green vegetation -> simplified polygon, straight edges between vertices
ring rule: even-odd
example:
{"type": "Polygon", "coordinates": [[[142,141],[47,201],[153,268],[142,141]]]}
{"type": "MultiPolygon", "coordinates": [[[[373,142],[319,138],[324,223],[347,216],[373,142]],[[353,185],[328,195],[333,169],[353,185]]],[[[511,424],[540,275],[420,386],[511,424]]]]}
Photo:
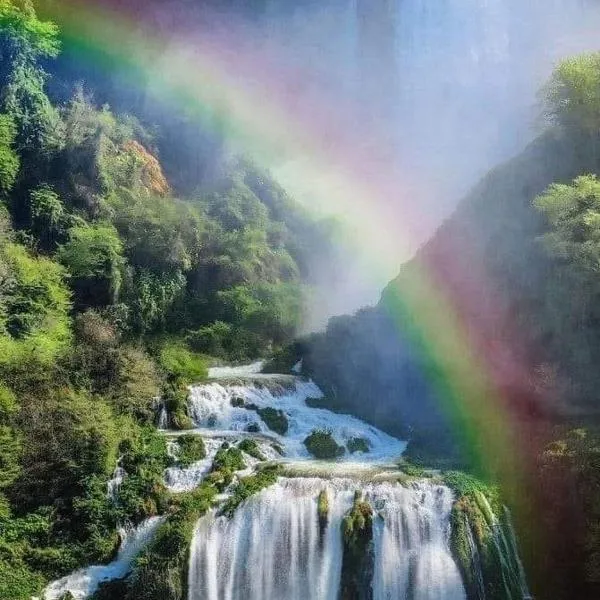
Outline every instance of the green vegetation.
{"type": "Polygon", "coordinates": [[[179,449],[177,456],[177,461],[180,467],[188,467],[194,463],[206,458],[206,450],[202,437],[195,435],[185,435],[177,438],[177,442],[179,449]]]}
{"type": "Polygon", "coordinates": [[[361,493],[357,491],[355,495],[353,506],[342,522],[343,550],[343,555],[340,599],[345,600],[367,600],[372,597],[371,585],[374,568],[373,530],[373,510],[369,503],[361,499],[361,493]]]}
{"type": "Polygon", "coordinates": [[[257,412],[268,428],[280,435],[284,435],[287,433],[289,425],[284,411],[268,407],[267,408],[257,409],[257,412]]]}
{"type": "Polygon", "coordinates": [[[325,430],[313,430],[309,436],[304,440],[304,444],[308,451],[317,459],[333,459],[342,456],[345,452],[344,448],[336,443],[331,431],[325,430]]]}
{"type": "Polygon", "coordinates": [[[365,438],[359,437],[355,437],[349,439],[346,445],[348,452],[352,454],[356,452],[367,453],[370,451],[369,441],[365,438]]]}
{"type": "Polygon", "coordinates": [[[169,380],[177,382],[181,385],[196,383],[206,379],[208,373],[206,364],[202,357],[195,354],[189,350],[181,343],[175,343],[171,342],[163,345],[160,352],[159,358],[159,362],[161,366],[165,371],[169,380]]]}
{"type": "Polygon", "coordinates": [[[262,454],[255,439],[247,438],[238,443],[238,448],[242,451],[258,460],[263,461],[267,458],[262,454]]]}
{"type": "Polygon", "coordinates": [[[231,518],[241,503],[262,490],[275,484],[281,472],[281,467],[278,465],[267,465],[254,475],[240,479],[233,489],[230,498],[226,501],[221,510],[221,514],[231,518]]]}
{"type": "MultiPolygon", "coordinates": [[[[49,96],[45,87],[62,43],[58,26],[39,19],[31,1],[0,1],[0,597],[21,600],[39,595],[46,582],[84,565],[111,560],[118,543],[117,525],[166,512],[172,502],[162,482],[163,469],[171,463],[163,439],[154,432],[156,398],[161,397],[169,413],[169,428],[190,429],[193,425],[187,410],[187,385],[206,379],[209,355],[232,362],[266,356],[291,341],[300,317],[309,261],[326,247],[325,232],[267,175],[242,157],[223,158],[211,178],[202,177],[197,146],[183,150],[179,139],[166,143],[167,135],[147,117],[148,131],[132,115],[117,115],[61,72],[60,101],[49,96]],[[127,474],[113,503],[107,496],[107,485],[119,457],[127,474]],[[187,184],[177,189],[165,175],[158,155],[178,164],[178,177],[187,184]]],[[[228,479],[241,462],[241,452],[233,448],[218,459],[221,479],[228,479]]],[[[181,460],[185,465],[204,455],[200,439],[182,438],[181,460]]],[[[185,139],[202,138],[191,122],[185,139]]],[[[147,581],[149,591],[156,583],[146,571],[137,581],[147,581]]],[[[93,96],[103,98],[105,90],[97,89],[93,96]]],[[[146,598],[138,588],[133,597],[146,598]]],[[[214,158],[207,147],[202,156],[214,158]]]]}
{"type": "Polygon", "coordinates": [[[461,572],[469,600],[476,600],[482,597],[498,600],[521,597],[523,593],[520,564],[516,546],[508,516],[499,499],[497,487],[489,486],[467,474],[459,472],[452,472],[445,475],[445,481],[455,492],[458,498],[452,509],[450,547],[461,572]],[[472,545],[476,546],[476,554],[472,550],[472,545]]]}
{"type": "Polygon", "coordinates": [[[320,543],[322,544],[324,540],[325,535],[329,520],[329,497],[326,490],[324,488],[319,494],[317,501],[317,508],[319,528],[319,535],[320,543]]]}
{"type": "Polygon", "coordinates": [[[225,441],[216,454],[207,481],[216,486],[221,491],[225,489],[233,480],[233,475],[236,471],[240,471],[246,469],[246,464],[244,461],[242,451],[237,447],[231,446],[225,441]]]}
{"type": "Polygon", "coordinates": [[[173,501],[165,523],[159,528],[153,541],[136,561],[132,575],[127,584],[127,594],[122,597],[126,600],[185,600],[187,596],[187,573],[189,549],[196,523],[211,507],[216,490],[208,484],[203,484],[194,491],[178,496],[173,501]]]}

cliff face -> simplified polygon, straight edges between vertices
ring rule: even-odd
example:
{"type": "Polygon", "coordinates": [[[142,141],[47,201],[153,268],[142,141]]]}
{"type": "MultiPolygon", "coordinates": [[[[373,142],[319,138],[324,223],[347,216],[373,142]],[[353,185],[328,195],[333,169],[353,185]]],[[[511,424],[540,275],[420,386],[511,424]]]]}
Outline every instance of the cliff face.
{"type": "MultiPolygon", "coordinates": [[[[434,437],[440,448],[452,448],[452,441],[427,374],[431,366],[416,352],[410,337],[413,320],[427,321],[427,307],[420,308],[414,320],[410,310],[399,316],[396,301],[409,291],[415,274],[428,281],[434,293],[443,294],[447,318],[459,322],[475,352],[483,359],[494,380],[521,416],[534,418],[559,412],[579,410],[580,406],[564,403],[565,393],[558,393],[560,377],[556,377],[554,362],[563,343],[557,336],[560,307],[551,306],[547,298],[547,282],[552,276],[552,267],[538,240],[543,224],[531,202],[553,182],[567,181],[590,169],[570,141],[553,132],[546,132],[518,156],[489,173],[460,204],[454,215],[444,223],[384,291],[378,307],[358,312],[355,316],[333,319],[325,334],[313,337],[308,345],[306,365],[319,384],[328,390],[331,402],[341,408],[353,411],[396,433],[418,437],[436,432],[434,437]]],[[[581,332],[571,332],[575,339],[581,332]]]]}

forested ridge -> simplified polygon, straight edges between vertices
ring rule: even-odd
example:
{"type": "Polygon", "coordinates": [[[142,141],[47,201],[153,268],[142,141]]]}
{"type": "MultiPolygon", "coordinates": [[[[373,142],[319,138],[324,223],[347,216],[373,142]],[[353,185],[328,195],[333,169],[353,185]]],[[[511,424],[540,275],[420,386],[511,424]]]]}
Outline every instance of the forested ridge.
{"type": "Polygon", "coordinates": [[[117,114],[95,102],[95,91],[62,75],[61,90],[69,83],[73,93],[61,103],[48,95],[50,71],[62,48],[59,27],[37,17],[31,1],[0,1],[0,598],[14,600],[39,595],[46,582],[86,564],[108,561],[119,547],[118,524],[139,522],[150,515],[176,510],[161,477],[170,459],[154,425],[158,398],[168,406],[172,429],[192,426],[185,407],[186,384],[204,379],[210,360],[246,361],[265,355],[293,338],[302,312],[313,252],[326,251],[328,226],[315,222],[268,176],[244,157],[206,151],[212,167],[210,181],[199,177],[200,170],[179,173],[185,185],[173,186],[162,170],[159,149],[182,158],[182,171],[198,157],[185,157],[186,146],[158,147],[157,132],[131,115],[117,114]],[[108,499],[107,482],[119,459],[129,475],[121,487],[118,506],[108,499]]]}
{"type": "MultiPolygon", "coordinates": [[[[596,598],[600,588],[600,443],[598,383],[600,280],[600,53],[570,57],[559,64],[540,94],[542,132],[520,155],[491,171],[461,203],[456,211],[386,288],[377,307],[360,310],[356,315],[332,318],[325,333],[302,339],[280,356],[290,362],[303,356],[305,368],[327,394],[325,405],[357,414],[409,441],[407,455],[419,463],[470,469],[473,452],[463,431],[451,426],[430,376],[441,366],[429,354],[416,351],[411,340],[412,314],[398,312],[402,296],[423,271],[440,285],[493,375],[505,405],[497,408],[510,414],[524,451],[519,465],[526,473],[536,500],[529,499],[530,514],[519,522],[519,534],[524,544],[524,556],[535,594],[544,598],[596,598]],[[531,541],[532,527],[537,521],[544,530],[545,542],[531,541]]],[[[417,308],[421,320],[438,304],[425,302],[417,308]]],[[[485,405],[490,398],[473,399],[485,405]]]]}

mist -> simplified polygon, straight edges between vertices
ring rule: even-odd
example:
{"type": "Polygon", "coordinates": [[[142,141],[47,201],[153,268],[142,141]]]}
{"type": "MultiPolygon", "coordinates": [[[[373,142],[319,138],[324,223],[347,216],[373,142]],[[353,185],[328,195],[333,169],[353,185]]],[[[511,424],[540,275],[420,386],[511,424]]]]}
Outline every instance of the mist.
{"type": "Polygon", "coordinates": [[[489,169],[518,153],[540,133],[538,92],[559,58],[597,47],[600,8],[594,0],[337,0],[287,2],[283,0],[208,2],[177,1],[140,5],[140,15],[168,40],[159,57],[153,59],[152,68],[157,76],[147,82],[146,98],[169,97],[172,71],[188,74],[196,59],[207,49],[217,57],[232,86],[212,90],[199,71],[197,86],[215,108],[218,133],[226,143],[217,145],[225,155],[240,152],[258,161],[316,217],[338,219],[335,257],[315,256],[312,290],[302,330],[322,329],[331,315],[348,313],[377,302],[384,287],[455,209],[460,200],[489,169]],[[257,120],[253,135],[242,135],[228,121],[238,117],[244,128],[244,120],[257,120]],[[246,95],[246,105],[237,98],[237,90],[246,95]]]}
{"type": "MultiPolygon", "coordinates": [[[[377,156],[375,174],[387,195],[373,201],[372,212],[386,212],[385,230],[370,231],[363,214],[348,229],[344,282],[339,286],[327,285],[328,269],[323,267],[323,293],[310,314],[310,325],[322,324],[329,315],[354,311],[359,306],[376,302],[383,286],[397,274],[398,269],[454,210],[462,196],[491,168],[522,150],[540,132],[538,91],[550,75],[553,66],[561,57],[596,48],[600,12],[597,3],[577,0],[446,0],[434,3],[426,0],[331,1],[322,3],[306,3],[289,12],[272,3],[262,22],[263,50],[285,66],[286,73],[294,73],[298,103],[319,108],[326,105],[332,113],[331,118],[350,123],[351,139],[365,163],[377,156]],[[381,246],[385,237],[386,255],[379,253],[376,262],[356,256],[357,235],[361,246],[381,246]]],[[[273,166],[284,185],[290,164],[273,166]]],[[[320,186],[322,182],[308,181],[304,202],[311,202],[310,186],[320,186]]],[[[365,165],[366,173],[374,165],[365,165]]]]}

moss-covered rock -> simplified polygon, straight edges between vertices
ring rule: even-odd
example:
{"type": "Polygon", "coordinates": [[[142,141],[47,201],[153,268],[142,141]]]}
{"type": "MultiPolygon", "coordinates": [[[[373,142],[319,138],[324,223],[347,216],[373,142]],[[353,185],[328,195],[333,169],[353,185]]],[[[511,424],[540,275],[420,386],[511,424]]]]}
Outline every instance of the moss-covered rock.
{"type": "Polygon", "coordinates": [[[268,465],[254,475],[247,477],[241,479],[234,488],[230,496],[221,509],[221,514],[231,518],[240,504],[249,498],[262,490],[275,484],[281,472],[281,467],[278,465],[268,465]]]}
{"type": "Polygon", "coordinates": [[[177,457],[177,461],[181,467],[187,467],[194,463],[206,458],[206,450],[203,440],[200,436],[192,435],[185,435],[178,438],[179,451],[177,457]]]}
{"type": "Polygon", "coordinates": [[[232,407],[237,408],[244,408],[245,406],[245,402],[243,398],[238,396],[235,396],[230,399],[230,403],[232,407]]]}
{"type": "Polygon", "coordinates": [[[233,472],[245,469],[246,465],[243,458],[242,452],[239,448],[230,446],[225,442],[217,452],[213,461],[212,471],[226,471],[233,472]]]}
{"type": "Polygon", "coordinates": [[[206,479],[207,483],[214,486],[221,492],[230,485],[233,480],[233,474],[237,471],[245,469],[247,464],[244,461],[242,452],[239,448],[230,446],[227,442],[224,442],[216,454],[211,467],[211,471],[206,479]]]}
{"type": "Polygon", "coordinates": [[[466,474],[456,472],[445,475],[448,483],[459,496],[451,511],[451,528],[450,547],[462,576],[468,600],[521,600],[527,593],[527,587],[508,513],[499,500],[497,489],[493,486],[489,486],[466,474]]]}
{"type": "Polygon", "coordinates": [[[364,453],[369,453],[370,449],[369,441],[365,438],[361,437],[354,437],[349,439],[346,445],[348,452],[351,453],[359,452],[364,453]]]}
{"type": "Polygon", "coordinates": [[[99,585],[98,589],[91,598],[91,600],[122,600],[126,597],[128,586],[127,581],[122,579],[112,581],[104,582],[99,585]]]}
{"type": "Polygon", "coordinates": [[[246,438],[239,443],[238,448],[243,452],[261,461],[266,460],[266,457],[261,453],[260,449],[256,440],[250,438],[246,438]]]}
{"type": "Polygon", "coordinates": [[[342,522],[343,548],[343,555],[340,600],[372,600],[373,596],[372,583],[374,568],[373,523],[373,510],[370,504],[362,499],[360,492],[356,492],[353,506],[342,522]]]}
{"type": "Polygon", "coordinates": [[[304,444],[308,451],[317,459],[334,459],[342,456],[345,452],[344,448],[337,444],[330,431],[324,430],[313,430],[311,434],[304,440],[304,444]]]}
{"type": "Polygon", "coordinates": [[[260,426],[256,423],[251,423],[246,426],[246,431],[250,433],[260,433],[260,426]]]}
{"type": "Polygon", "coordinates": [[[317,508],[319,528],[319,535],[320,543],[323,543],[324,538],[328,524],[329,516],[329,498],[326,490],[324,488],[320,493],[318,497],[317,504],[317,508]]]}
{"type": "Polygon", "coordinates": [[[181,384],[176,382],[172,382],[164,387],[163,392],[163,403],[168,415],[168,426],[173,429],[180,430],[185,430],[192,429],[194,425],[192,420],[188,414],[187,409],[188,391],[186,387],[181,384]]]}
{"type": "Polygon", "coordinates": [[[267,426],[271,430],[281,435],[285,435],[287,433],[289,425],[285,413],[281,410],[275,409],[271,407],[265,407],[267,408],[258,409],[257,413],[267,426]]]}

